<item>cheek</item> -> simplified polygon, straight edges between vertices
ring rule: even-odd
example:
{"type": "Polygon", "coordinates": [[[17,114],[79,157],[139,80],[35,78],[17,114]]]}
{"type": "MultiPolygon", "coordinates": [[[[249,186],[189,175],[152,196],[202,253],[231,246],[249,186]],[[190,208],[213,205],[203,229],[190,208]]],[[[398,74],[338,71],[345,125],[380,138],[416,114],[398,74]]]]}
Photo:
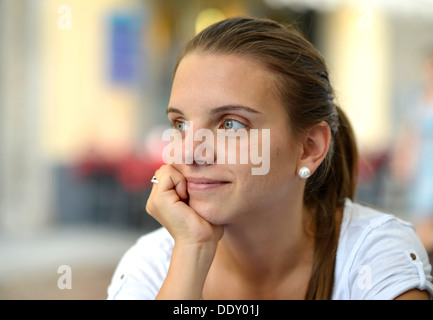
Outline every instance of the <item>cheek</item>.
{"type": "MultiPolygon", "coordinates": [[[[271,137],[271,148],[270,152],[271,164],[271,170],[273,174],[279,174],[283,176],[287,179],[292,174],[297,162],[298,150],[291,141],[288,134],[273,134],[271,137]]],[[[284,132],[283,130],[280,131],[284,132]]]]}
{"type": "Polygon", "coordinates": [[[269,150],[259,144],[258,152],[256,156],[250,153],[250,163],[247,165],[237,165],[232,167],[236,172],[238,183],[246,194],[250,188],[251,194],[263,193],[271,193],[277,190],[285,189],[294,180],[296,171],[296,151],[290,148],[288,143],[282,139],[273,137],[275,138],[271,140],[271,144],[269,150]],[[268,170],[265,169],[268,164],[268,170]]]}
{"type": "Polygon", "coordinates": [[[248,132],[242,129],[240,131],[234,132],[222,130],[217,130],[216,138],[215,143],[215,151],[214,155],[216,159],[216,164],[243,165],[248,164],[250,160],[250,151],[249,153],[250,140],[248,132]]]}
{"type": "Polygon", "coordinates": [[[272,150],[271,155],[271,161],[272,165],[270,170],[273,174],[278,172],[283,175],[287,175],[291,170],[290,169],[294,166],[292,165],[293,161],[293,155],[288,148],[285,148],[277,147],[272,150]]]}
{"type": "Polygon", "coordinates": [[[294,151],[289,149],[286,144],[277,145],[275,143],[270,152],[270,168],[268,173],[264,175],[251,175],[250,171],[245,173],[242,185],[242,193],[245,197],[244,200],[248,205],[251,210],[257,210],[262,211],[280,204],[285,203],[297,192],[296,162],[294,160],[294,151]]]}
{"type": "Polygon", "coordinates": [[[270,188],[278,188],[289,182],[296,175],[297,157],[297,149],[290,146],[289,138],[284,135],[267,135],[262,133],[255,138],[250,137],[249,145],[238,144],[236,149],[237,159],[236,165],[231,165],[230,169],[234,172],[237,177],[238,182],[242,189],[250,187],[254,189],[256,185],[259,189],[270,188]],[[242,156],[240,160],[239,155],[245,155],[246,154],[248,158],[248,162],[242,162],[242,156]]]}
{"type": "Polygon", "coordinates": [[[275,201],[285,199],[289,194],[294,192],[297,184],[296,169],[297,164],[296,159],[296,149],[290,147],[288,140],[281,137],[273,137],[270,152],[270,166],[269,171],[266,175],[260,176],[255,176],[255,183],[266,196],[275,200],[275,201]]]}

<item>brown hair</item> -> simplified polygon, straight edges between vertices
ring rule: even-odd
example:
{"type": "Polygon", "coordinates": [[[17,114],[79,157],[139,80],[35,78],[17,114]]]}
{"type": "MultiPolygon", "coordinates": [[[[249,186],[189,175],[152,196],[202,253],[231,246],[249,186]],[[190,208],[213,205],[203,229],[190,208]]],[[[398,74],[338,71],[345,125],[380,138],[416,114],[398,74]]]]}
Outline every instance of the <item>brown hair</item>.
{"type": "Polygon", "coordinates": [[[245,55],[260,62],[275,74],[275,85],[276,91],[287,111],[291,130],[296,135],[325,120],[331,129],[332,141],[327,156],[311,177],[307,180],[304,195],[304,202],[313,214],[313,228],[315,236],[314,265],[305,299],[330,299],[332,294],[335,262],[339,231],[337,208],[343,208],[345,198],[353,199],[356,185],[358,154],[353,132],[346,116],[334,102],[334,94],[329,81],[327,68],[321,54],[298,32],[268,19],[237,17],[220,21],[203,30],[190,41],[179,54],[175,70],[184,56],[193,52],[245,55]]]}

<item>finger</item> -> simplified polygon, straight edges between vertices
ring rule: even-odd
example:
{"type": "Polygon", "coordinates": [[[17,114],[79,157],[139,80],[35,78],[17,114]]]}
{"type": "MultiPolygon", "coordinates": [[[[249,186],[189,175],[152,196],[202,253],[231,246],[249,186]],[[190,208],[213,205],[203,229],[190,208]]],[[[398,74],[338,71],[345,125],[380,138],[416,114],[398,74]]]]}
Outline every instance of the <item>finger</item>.
{"type": "Polygon", "coordinates": [[[187,187],[187,183],[185,178],[180,172],[170,165],[165,166],[160,168],[155,174],[158,181],[158,187],[162,192],[174,189],[178,195],[180,199],[188,199],[187,187]]]}
{"type": "Polygon", "coordinates": [[[173,168],[173,174],[170,175],[171,180],[174,188],[177,194],[179,195],[180,199],[184,200],[188,198],[187,187],[187,182],[185,178],[180,172],[173,168]]]}
{"type": "Polygon", "coordinates": [[[175,188],[177,194],[179,195],[180,199],[185,200],[189,198],[189,196],[187,190],[187,182],[185,178],[183,178],[183,180],[178,183],[175,188]]]}

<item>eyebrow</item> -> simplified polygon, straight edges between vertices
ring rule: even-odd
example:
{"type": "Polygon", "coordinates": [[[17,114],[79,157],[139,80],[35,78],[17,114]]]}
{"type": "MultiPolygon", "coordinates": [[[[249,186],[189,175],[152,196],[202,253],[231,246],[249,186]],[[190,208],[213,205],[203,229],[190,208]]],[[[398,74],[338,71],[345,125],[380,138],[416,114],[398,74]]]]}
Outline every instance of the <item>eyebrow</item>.
{"type": "MultiPolygon", "coordinates": [[[[232,111],[246,111],[250,113],[257,114],[261,114],[260,112],[256,110],[246,106],[240,105],[224,105],[210,110],[210,114],[213,115],[220,113],[232,111]]],[[[166,111],[167,116],[170,113],[177,113],[183,115],[184,115],[182,111],[180,109],[173,107],[168,107],[166,111]]]]}

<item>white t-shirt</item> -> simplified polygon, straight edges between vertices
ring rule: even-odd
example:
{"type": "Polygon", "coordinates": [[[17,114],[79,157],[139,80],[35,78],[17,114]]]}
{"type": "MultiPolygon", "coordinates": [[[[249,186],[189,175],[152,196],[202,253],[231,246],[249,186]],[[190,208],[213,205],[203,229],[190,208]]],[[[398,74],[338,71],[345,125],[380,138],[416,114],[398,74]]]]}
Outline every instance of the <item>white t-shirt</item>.
{"type": "MultiPolygon", "coordinates": [[[[369,299],[393,299],[405,292],[412,289],[427,290],[433,297],[433,288],[430,264],[425,250],[415,233],[412,225],[393,216],[359,204],[354,203],[347,199],[345,205],[337,252],[335,270],[335,278],[332,299],[354,299],[358,300],[369,299]]],[[[108,289],[108,299],[154,299],[159,291],[168,271],[174,240],[165,228],[160,228],[141,237],[125,254],[121,260],[113,276],[112,281],[108,289]]]]}

